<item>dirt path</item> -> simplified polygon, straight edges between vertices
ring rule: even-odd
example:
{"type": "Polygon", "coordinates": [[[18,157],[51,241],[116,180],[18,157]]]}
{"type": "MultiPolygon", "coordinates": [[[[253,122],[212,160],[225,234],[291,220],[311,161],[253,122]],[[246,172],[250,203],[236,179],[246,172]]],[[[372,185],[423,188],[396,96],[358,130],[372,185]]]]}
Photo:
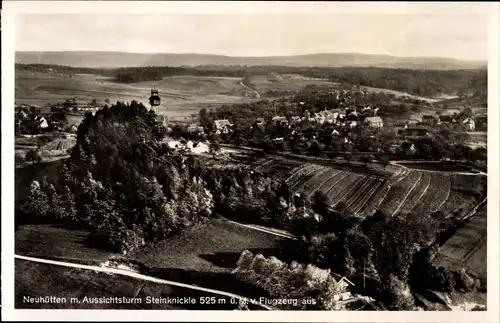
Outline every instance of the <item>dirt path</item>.
{"type": "MultiPolygon", "coordinates": [[[[87,270],[92,270],[98,272],[102,272],[127,276],[139,279],[156,283],[180,287],[195,290],[201,291],[217,295],[250,301],[248,298],[238,295],[222,291],[190,285],[168,280],[161,279],[145,275],[126,269],[103,266],[103,267],[73,263],[49,260],[40,258],[29,257],[20,255],[14,255],[14,258],[22,260],[59,266],[75,268],[87,270]]],[[[273,310],[273,308],[257,302],[258,303],[251,303],[269,310],[273,310]]]]}
{"type": "Polygon", "coordinates": [[[246,224],[244,224],[230,220],[220,215],[218,216],[226,221],[239,226],[245,227],[250,229],[267,233],[273,235],[289,239],[296,240],[298,239],[295,235],[291,234],[284,230],[282,230],[271,228],[266,227],[258,225],[246,224]]]}

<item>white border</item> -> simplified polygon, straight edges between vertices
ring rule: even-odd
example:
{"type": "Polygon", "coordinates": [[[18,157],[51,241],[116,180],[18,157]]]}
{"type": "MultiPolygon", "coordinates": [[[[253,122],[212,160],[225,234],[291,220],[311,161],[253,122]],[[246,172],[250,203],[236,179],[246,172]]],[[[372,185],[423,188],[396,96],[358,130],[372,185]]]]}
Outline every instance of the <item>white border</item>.
{"type": "Polygon", "coordinates": [[[403,321],[409,322],[500,322],[498,313],[499,239],[498,169],[500,162],[498,157],[499,139],[499,77],[499,3],[445,3],[441,2],[429,3],[330,2],[160,2],[152,1],[104,2],[86,1],[80,2],[64,1],[7,1],[3,4],[2,17],[2,175],[2,318],[8,320],[42,320],[47,321],[90,320],[191,321],[202,320],[216,322],[229,321],[253,321],[266,322],[270,321],[289,322],[322,321],[362,322],[367,320],[375,322],[403,321]],[[117,14],[132,13],[138,14],[151,13],[190,14],[256,14],[260,13],[275,14],[407,14],[431,14],[437,12],[451,14],[488,14],[490,19],[489,40],[489,96],[488,167],[489,171],[488,188],[489,201],[488,206],[488,311],[484,312],[296,312],[183,311],[61,310],[14,310],[14,264],[13,260],[14,246],[14,171],[14,128],[13,117],[14,95],[14,20],[17,13],[113,13],[117,14]]]}

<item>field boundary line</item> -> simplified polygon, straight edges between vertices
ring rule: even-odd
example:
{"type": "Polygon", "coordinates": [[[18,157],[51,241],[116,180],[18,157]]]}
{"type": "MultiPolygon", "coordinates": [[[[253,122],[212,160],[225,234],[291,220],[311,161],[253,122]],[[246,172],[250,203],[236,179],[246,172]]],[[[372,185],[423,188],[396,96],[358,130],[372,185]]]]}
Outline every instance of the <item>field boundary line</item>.
{"type": "Polygon", "coordinates": [[[355,190],[359,183],[365,179],[366,178],[361,175],[360,178],[356,179],[356,181],[350,185],[352,186],[350,187],[348,187],[346,191],[340,198],[333,206],[334,209],[338,204],[342,202],[355,190]]]}
{"type": "Polygon", "coordinates": [[[415,188],[420,181],[422,177],[422,173],[420,173],[420,175],[418,179],[417,179],[415,183],[412,187],[408,192],[403,200],[398,207],[392,214],[393,216],[397,214],[404,203],[407,199],[411,193],[415,188]]]}
{"type": "Polygon", "coordinates": [[[356,191],[346,202],[345,208],[346,210],[350,208],[355,202],[361,198],[362,198],[363,194],[366,192],[373,182],[371,182],[372,180],[375,181],[377,181],[369,176],[364,184],[360,186],[362,187],[359,187],[358,191],[360,191],[358,195],[356,195],[357,193],[356,191]]]}
{"type": "Polygon", "coordinates": [[[348,176],[352,174],[349,172],[344,172],[345,174],[346,175],[340,178],[336,181],[333,183],[332,184],[329,189],[325,192],[325,195],[328,195],[333,188],[343,180],[348,177],[348,176]]]}
{"type": "Polygon", "coordinates": [[[367,197],[365,202],[360,205],[356,208],[355,207],[356,212],[354,212],[354,215],[357,216],[362,210],[370,200],[376,193],[379,188],[383,185],[383,182],[381,180],[377,179],[376,180],[376,184],[372,190],[372,191],[367,197]]]}
{"type": "MultiPolygon", "coordinates": [[[[430,185],[432,178],[430,178],[425,188],[415,203],[415,206],[411,208],[414,209],[420,203],[430,186],[430,185]]],[[[424,174],[423,173],[420,179],[421,181],[423,177],[424,176],[426,175],[424,174]]]]}
{"type": "Polygon", "coordinates": [[[304,180],[304,184],[312,177],[316,175],[313,173],[321,171],[321,168],[323,167],[316,165],[318,164],[311,164],[311,168],[313,169],[307,170],[309,171],[302,176],[301,176],[298,181],[289,187],[292,192],[296,187],[300,187],[299,183],[300,185],[304,180]],[[314,167],[317,166],[318,166],[318,168],[314,167]]]}
{"type": "MultiPolygon", "coordinates": [[[[315,180],[319,179],[330,171],[331,169],[327,167],[323,168],[325,169],[320,169],[314,174],[305,182],[301,185],[297,191],[302,190],[303,192],[301,193],[305,193],[306,190],[313,185],[315,180]],[[310,182],[313,182],[308,187],[304,187],[310,182]]],[[[307,194],[308,196],[313,194],[307,194]]]]}
{"type": "Polygon", "coordinates": [[[52,265],[96,271],[96,272],[100,272],[116,274],[144,280],[156,283],[175,286],[189,289],[196,290],[218,295],[240,299],[246,300],[250,303],[264,308],[268,310],[272,310],[274,309],[258,302],[251,302],[251,300],[246,297],[231,293],[187,284],[162,279],[138,273],[132,271],[110,267],[103,267],[71,263],[67,262],[55,261],[39,258],[24,256],[15,254],[14,257],[16,259],[52,265]]]}
{"type": "Polygon", "coordinates": [[[447,191],[447,195],[446,197],[437,208],[433,211],[431,212],[436,212],[445,204],[449,197],[451,193],[451,180],[452,180],[450,175],[445,175],[450,184],[447,191]]]}

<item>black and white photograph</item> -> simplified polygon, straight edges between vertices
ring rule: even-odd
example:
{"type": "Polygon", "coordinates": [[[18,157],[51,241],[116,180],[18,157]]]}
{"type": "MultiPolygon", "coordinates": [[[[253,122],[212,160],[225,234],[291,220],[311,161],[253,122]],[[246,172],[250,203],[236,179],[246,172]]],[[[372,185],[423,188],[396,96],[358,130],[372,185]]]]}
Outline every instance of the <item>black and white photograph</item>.
{"type": "MultiPolygon", "coordinates": [[[[489,300],[498,300],[498,266],[491,274],[488,264],[498,260],[498,190],[497,162],[498,141],[488,153],[492,131],[498,131],[498,102],[491,99],[492,62],[491,11],[500,8],[496,3],[428,3],[428,11],[417,10],[418,4],[394,3],[394,12],[359,10],[364,4],[275,2],[273,11],[256,2],[254,12],[220,10],[135,12],[119,9],[120,2],[94,3],[96,10],[19,12],[12,16],[11,78],[2,81],[13,101],[2,106],[2,127],[11,136],[1,139],[10,149],[12,165],[2,159],[3,194],[10,194],[8,210],[2,207],[3,234],[2,244],[10,244],[8,260],[13,268],[12,278],[2,280],[2,294],[10,283],[12,310],[91,310],[96,314],[109,310],[225,311],[236,315],[261,311],[287,311],[390,312],[484,312],[484,320],[498,320],[498,306],[489,300]],[[111,5],[116,9],[99,11],[100,6],[111,5]]],[[[147,8],[169,8],[168,2],[149,3],[147,8]]],[[[237,7],[220,1],[215,8],[237,7]]]]}

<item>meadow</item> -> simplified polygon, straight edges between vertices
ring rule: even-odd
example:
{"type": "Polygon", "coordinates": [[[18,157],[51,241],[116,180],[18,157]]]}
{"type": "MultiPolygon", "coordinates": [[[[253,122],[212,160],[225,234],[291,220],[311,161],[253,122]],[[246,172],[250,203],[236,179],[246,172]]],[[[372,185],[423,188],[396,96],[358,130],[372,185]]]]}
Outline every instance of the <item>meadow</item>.
{"type": "Polygon", "coordinates": [[[201,108],[214,108],[226,104],[249,102],[257,100],[246,96],[246,91],[239,83],[241,79],[237,78],[221,77],[182,76],[165,77],[162,81],[150,81],[137,83],[125,84],[116,82],[111,78],[87,74],[77,74],[70,76],[65,74],[50,72],[45,73],[40,72],[16,71],[15,82],[16,91],[15,96],[15,105],[34,105],[47,108],[52,104],[61,103],[70,98],[76,98],[78,105],[87,105],[95,98],[98,104],[104,105],[107,98],[110,102],[123,101],[128,102],[135,100],[147,104],[152,84],[157,87],[162,98],[162,104],[160,108],[160,113],[165,115],[172,119],[184,119],[194,113],[197,114],[201,108]]]}

